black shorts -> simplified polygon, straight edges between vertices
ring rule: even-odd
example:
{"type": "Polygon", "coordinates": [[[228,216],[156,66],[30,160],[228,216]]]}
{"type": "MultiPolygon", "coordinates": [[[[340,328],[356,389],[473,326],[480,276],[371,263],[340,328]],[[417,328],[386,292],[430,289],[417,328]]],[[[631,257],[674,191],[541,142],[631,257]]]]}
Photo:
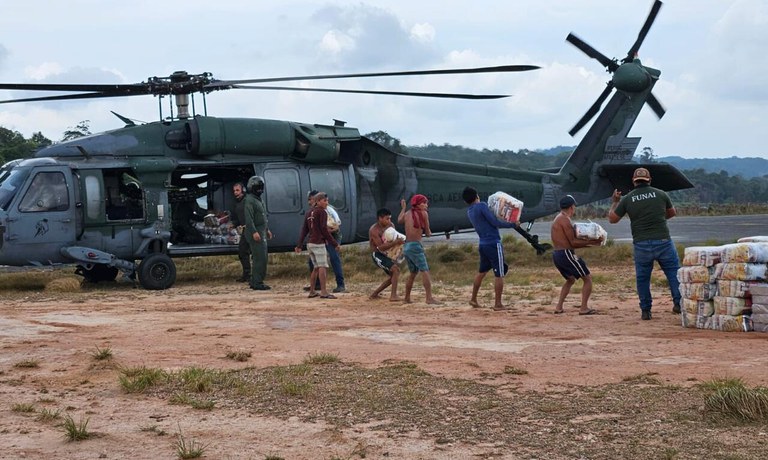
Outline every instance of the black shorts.
{"type": "Polygon", "coordinates": [[[564,278],[572,278],[579,279],[591,274],[582,258],[579,258],[572,250],[567,249],[563,250],[555,250],[553,254],[553,260],[556,267],[564,278]]]}
{"type": "Polygon", "coordinates": [[[391,268],[396,265],[394,261],[385,254],[379,251],[372,252],[372,258],[375,264],[384,271],[387,275],[391,275],[391,268]]]}

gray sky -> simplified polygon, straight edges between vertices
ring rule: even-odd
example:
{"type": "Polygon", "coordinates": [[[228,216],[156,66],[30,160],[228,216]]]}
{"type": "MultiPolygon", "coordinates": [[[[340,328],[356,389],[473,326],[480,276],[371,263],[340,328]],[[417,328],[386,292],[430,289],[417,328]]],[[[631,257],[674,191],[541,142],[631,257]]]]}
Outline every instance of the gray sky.
{"type": "MultiPolygon", "coordinates": [[[[331,73],[366,72],[520,64],[541,65],[538,71],[513,74],[361,79],[299,84],[305,86],[389,90],[512,94],[511,98],[493,101],[459,101],[383,96],[235,90],[210,94],[207,99],[208,115],[224,117],[253,117],[330,124],[335,117],[365,132],[384,130],[407,145],[452,143],[475,148],[505,149],[538,148],[577,144],[586,129],[571,138],[567,132],[598,96],[609,77],[601,66],[564,40],[571,30],[606,56],[624,58],[652,6],[652,0],[476,0],[282,1],[220,0],[216,2],[193,0],[71,0],[63,3],[44,0],[4,0],[0,24],[0,82],[135,83],[183,69],[191,73],[211,72],[218,80],[331,73]]],[[[653,92],[668,110],[661,122],[645,107],[630,134],[643,137],[639,149],[650,146],[658,156],[708,157],[767,156],[766,122],[768,60],[764,56],[768,42],[768,0],[667,0],[640,51],[642,62],[663,72],[653,92]]],[[[140,121],[156,121],[158,102],[150,96],[126,98],[0,105],[0,125],[28,136],[37,131],[56,141],[64,130],[87,118],[94,132],[122,127],[110,110],[140,121]]],[[[31,95],[0,91],[0,100],[31,95]]]]}

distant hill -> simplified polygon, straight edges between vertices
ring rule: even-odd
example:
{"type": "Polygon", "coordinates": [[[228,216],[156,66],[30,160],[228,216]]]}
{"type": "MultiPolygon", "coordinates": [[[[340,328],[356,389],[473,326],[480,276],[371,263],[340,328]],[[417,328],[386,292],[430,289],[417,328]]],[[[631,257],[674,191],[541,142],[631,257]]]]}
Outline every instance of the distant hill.
{"type": "Polygon", "coordinates": [[[672,156],[668,157],[660,157],[656,160],[663,162],[667,162],[682,170],[702,169],[707,172],[717,173],[721,171],[726,171],[731,176],[740,175],[746,179],[768,175],[768,159],[753,157],[749,157],[743,158],[737,157],[709,159],[703,158],[684,158],[677,156],[672,156]]]}

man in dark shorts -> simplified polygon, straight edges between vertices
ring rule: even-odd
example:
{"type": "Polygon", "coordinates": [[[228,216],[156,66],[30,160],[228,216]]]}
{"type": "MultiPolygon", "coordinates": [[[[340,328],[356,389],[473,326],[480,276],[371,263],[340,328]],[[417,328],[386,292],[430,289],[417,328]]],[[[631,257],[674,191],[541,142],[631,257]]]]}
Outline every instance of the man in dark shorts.
{"type": "Polygon", "coordinates": [[[576,280],[582,279],[583,283],[581,304],[579,312],[580,315],[588,315],[597,314],[596,310],[589,308],[588,303],[592,290],[592,280],[590,272],[584,260],[575,254],[574,249],[596,245],[601,243],[603,239],[591,240],[577,239],[571,220],[576,208],[576,201],[571,195],[567,195],[560,200],[561,211],[552,222],[551,231],[551,236],[554,247],[553,260],[557,269],[565,279],[554,314],[564,314],[563,304],[572,287],[576,280]]]}
{"type": "Polygon", "coordinates": [[[384,233],[389,228],[395,228],[391,221],[391,213],[387,208],[382,208],[377,211],[377,222],[372,225],[369,230],[369,246],[372,252],[372,258],[375,264],[383,270],[389,276],[373,292],[368,298],[374,300],[378,298],[381,292],[391,285],[392,286],[389,300],[394,302],[402,300],[397,293],[397,286],[399,275],[399,265],[385,253],[396,246],[404,244],[404,240],[397,238],[389,242],[384,242],[384,233]]]}
{"type": "Polygon", "coordinates": [[[463,191],[462,197],[469,206],[467,213],[469,218],[479,237],[480,266],[474,280],[470,305],[474,308],[480,308],[477,298],[482,281],[488,272],[492,269],[495,277],[494,292],[495,300],[493,310],[498,311],[508,310],[510,308],[502,304],[502,296],[504,283],[503,278],[508,270],[508,266],[505,262],[503,248],[498,228],[513,228],[519,225],[519,222],[507,222],[499,220],[491,211],[487,203],[481,201],[476,189],[467,186],[463,191]]]}

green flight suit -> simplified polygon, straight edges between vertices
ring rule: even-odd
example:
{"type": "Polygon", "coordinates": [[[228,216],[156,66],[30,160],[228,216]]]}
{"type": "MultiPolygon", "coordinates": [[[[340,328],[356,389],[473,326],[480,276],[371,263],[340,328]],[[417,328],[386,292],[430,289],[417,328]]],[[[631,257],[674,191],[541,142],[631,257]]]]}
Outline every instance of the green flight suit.
{"type": "Polygon", "coordinates": [[[267,272],[267,260],[268,254],[267,239],[268,221],[266,211],[263,203],[260,198],[248,192],[244,199],[245,223],[245,229],[243,235],[247,240],[251,250],[252,264],[250,283],[251,287],[263,286],[267,272]],[[253,234],[258,232],[261,238],[258,242],[253,239],[253,234]]]}

